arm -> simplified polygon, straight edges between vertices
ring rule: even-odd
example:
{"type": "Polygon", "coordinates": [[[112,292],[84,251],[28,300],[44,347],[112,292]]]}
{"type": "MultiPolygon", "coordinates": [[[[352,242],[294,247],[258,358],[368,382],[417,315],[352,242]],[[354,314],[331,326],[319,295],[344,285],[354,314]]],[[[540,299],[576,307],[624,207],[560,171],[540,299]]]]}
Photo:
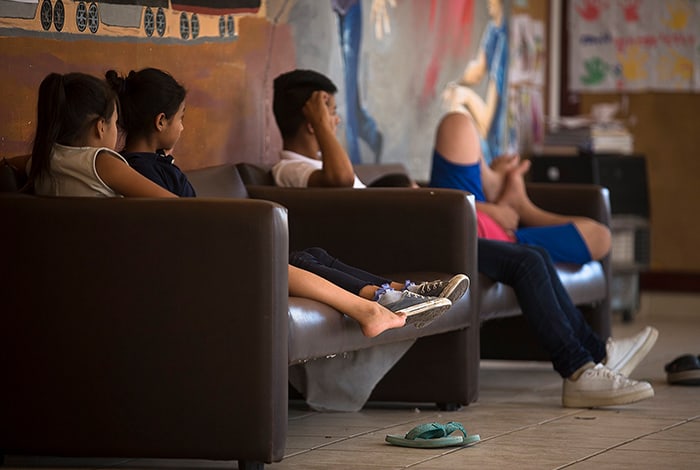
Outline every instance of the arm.
{"type": "Polygon", "coordinates": [[[462,80],[463,84],[470,85],[478,83],[483,77],[486,71],[486,56],[483,48],[480,48],[476,58],[469,62],[463,73],[462,80]]]}
{"type": "Polygon", "coordinates": [[[122,161],[106,152],[101,152],[96,156],[95,163],[96,171],[100,178],[110,187],[115,191],[126,197],[178,197],[141,175],[122,161]]]}
{"type": "Polygon", "coordinates": [[[463,79],[467,84],[472,83],[468,80],[481,79],[487,76],[487,88],[484,99],[474,92],[466,95],[466,100],[462,103],[474,117],[482,137],[485,137],[488,133],[500,99],[501,90],[504,83],[506,71],[504,68],[507,62],[507,47],[505,35],[496,33],[495,26],[490,23],[484,34],[477,59],[467,67],[463,79]],[[486,53],[486,47],[495,36],[496,41],[495,45],[488,46],[490,51],[488,59],[486,53]]]}
{"type": "Polygon", "coordinates": [[[387,5],[391,7],[396,7],[396,0],[373,0],[370,16],[370,21],[374,23],[375,37],[380,40],[384,37],[385,34],[389,35],[391,31],[387,5]]]}
{"type": "Polygon", "coordinates": [[[482,99],[475,91],[470,88],[465,89],[462,104],[469,112],[473,117],[482,138],[485,138],[489,131],[499,98],[498,92],[494,81],[489,81],[486,93],[486,98],[482,99]]]}
{"type": "Polygon", "coordinates": [[[303,113],[311,125],[322,155],[323,168],[312,173],[308,182],[308,187],[352,187],[355,179],[354,169],[348,156],[335,135],[335,130],[337,117],[329,112],[328,105],[329,95],[325,92],[318,91],[313,93],[303,108],[303,113]]]}
{"type": "Polygon", "coordinates": [[[487,214],[507,232],[511,234],[518,228],[519,220],[518,214],[514,209],[507,205],[503,204],[497,204],[485,202],[476,202],[476,207],[477,211],[487,214]]]}

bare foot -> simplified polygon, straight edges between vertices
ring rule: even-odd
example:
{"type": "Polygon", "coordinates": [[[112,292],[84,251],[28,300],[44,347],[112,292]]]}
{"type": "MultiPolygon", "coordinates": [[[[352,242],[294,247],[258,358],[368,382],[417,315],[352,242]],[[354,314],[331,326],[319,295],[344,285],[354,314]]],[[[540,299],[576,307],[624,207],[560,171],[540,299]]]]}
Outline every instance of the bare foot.
{"type": "Polygon", "coordinates": [[[525,188],[524,174],[529,170],[531,164],[529,160],[525,160],[512,170],[506,176],[506,182],[498,202],[507,204],[521,214],[525,208],[532,205],[525,188]]]}
{"type": "Polygon", "coordinates": [[[389,329],[398,328],[403,327],[406,323],[406,313],[394,313],[374,301],[369,304],[369,310],[362,313],[362,318],[358,318],[363,334],[368,337],[374,337],[389,329]]]}

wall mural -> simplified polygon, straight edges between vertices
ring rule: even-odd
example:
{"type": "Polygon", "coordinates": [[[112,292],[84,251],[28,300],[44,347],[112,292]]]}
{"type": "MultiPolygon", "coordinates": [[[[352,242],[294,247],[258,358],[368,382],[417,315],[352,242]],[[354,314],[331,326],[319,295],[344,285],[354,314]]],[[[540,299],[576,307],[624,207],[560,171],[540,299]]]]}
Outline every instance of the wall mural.
{"type": "Polygon", "coordinates": [[[242,155],[260,155],[263,150],[263,127],[267,120],[260,93],[266,74],[275,72],[270,63],[288,67],[287,56],[294,53],[290,46],[270,52],[269,41],[272,25],[266,17],[265,2],[258,0],[112,0],[93,2],[66,0],[0,0],[0,94],[4,109],[0,116],[0,156],[28,153],[33,137],[37,90],[40,82],[50,72],[64,73],[79,71],[101,76],[111,68],[123,74],[146,67],[157,67],[168,71],[188,88],[188,129],[175,152],[179,165],[185,169],[225,163],[242,155]]]}
{"type": "MultiPolygon", "coordinates": [[[[317,70],[329,76],[340,89],[336,101],[344,128],[340,135],[354,163],[403,162],[415,177],[425,179],[429,173],[435,129],[445,109],[441,93],[449,82],[458,79],[479,42],[481,31],[479,21],[486,18],[488,2],[484,0],[435,0],[416,2],[404,0],[325,1],[298,0],[292,3],[279,2],[284,20],[291,28],[297,53],[296,67],[317,70]]],[[[483,94],[484,84],[477,84],[474,88],[483,94]]]]}
{"type": "Polygon", "coordinates": [[[16,28],[23,31],[53,31],[77,34],[88,33],[119,37],[178,37],[183,40],[194,39],[202,37],[237,38],[236,15],[242,13],[256,13],[260,8],[260,0],[210,0],[206,1],[132,0],[79,1],[69,0],[3,0],[0,4],[0,28],[16,28]]]}
{"type": "MultiPolygon", "coordinates": [[[[482,55],[484,31],[499,29],[490,12],[494,4],[502,5],[502,0],[434,0],[417,2],[405,0],[116,0],[98,1],[48,0],[0,0],[0,91],[4,109],[0,116],[0,156],[26,153],[31,147],[37,88],[44,76],[51,72],[81,71],[101,76],[110,68],[125,73],[151,65],[168,71],[188,88],[186,130],[173,153],[184,170],[240,160],[269,166],[277,161],[281,142],[271,111],[272,81],[279,74],[297,67],[317,70],[329,76],[338,85],[338,111],[344,121],[340,137],[355,163],[402,162],[417,179],[428,178],[435,129],[448,104],[443,99],[452,82],[469,89],[474,96],[487,103],[494,72],[484,74],[484,80],[468,84],[464,78],[469,62],[482,55]]],[[[507,70],[508,42],[498,45],[500,69],[507,70]]],[[[507,7],[500,34],[507,34],[507,7]]],[[[500,100],[507,99],[498,85],[500,100]]]]}
{"type": "Polygon", "coordinates": [[[450,109],[463,111],[471,115],[475,122],[482,141],[482,151],[486,162],[490,163],[493,157],[509,153],[506,147],[507,105],[509,50],[509,33],[507,19],[501,0],[488,0],[489,19],[484,30],[479,47],[475,55],[468,63],[459,81],[449,83],[444,95],[450,109]],[[486,81],[486,92],[483,96],[471,87],[483,81],[486,81]]]}

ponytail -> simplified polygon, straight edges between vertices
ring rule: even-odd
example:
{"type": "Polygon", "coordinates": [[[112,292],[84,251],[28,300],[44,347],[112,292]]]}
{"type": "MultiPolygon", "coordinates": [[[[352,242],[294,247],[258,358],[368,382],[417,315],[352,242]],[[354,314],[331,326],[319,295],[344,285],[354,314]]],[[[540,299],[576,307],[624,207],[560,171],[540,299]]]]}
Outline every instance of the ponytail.
{"type": "Polygon", "coordinates": [[[31,189],[36,179],[49,171],[51,154],[54,144],[74,146],[84,138],[94,122],[99,119],[108,119],[112,117],[116,100],[116,94],[105,82],[93,76],[81,73],[71,73],[63,75],[51,73],[40,83],[37,105],[37,123],[32,152],[32,159],[26,189],[31,189]]]}
{"type": "Polygon", "coordinates": [[[33,145],[31,164],[27,185],[31,187],[38,176],[43,173],[48,172],[52,148],[60,133],[62,122],[61,118],[66,99],[63,76],[52,72],[42,82],[39,88],[37,107],[37,116],[36,133],[33,145]]]}

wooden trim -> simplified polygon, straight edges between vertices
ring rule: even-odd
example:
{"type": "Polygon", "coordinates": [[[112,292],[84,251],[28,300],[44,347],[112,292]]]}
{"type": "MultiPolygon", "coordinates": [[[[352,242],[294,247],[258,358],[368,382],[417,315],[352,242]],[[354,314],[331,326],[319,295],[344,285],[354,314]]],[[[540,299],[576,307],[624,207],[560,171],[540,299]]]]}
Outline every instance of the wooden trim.
{"type": "Polygon", "coordinates": [[[677,292],[700,293],[700,273],[694,272],[653,271],[640,272],[640,290],[645,291],[658,291],[677,292]]]}

